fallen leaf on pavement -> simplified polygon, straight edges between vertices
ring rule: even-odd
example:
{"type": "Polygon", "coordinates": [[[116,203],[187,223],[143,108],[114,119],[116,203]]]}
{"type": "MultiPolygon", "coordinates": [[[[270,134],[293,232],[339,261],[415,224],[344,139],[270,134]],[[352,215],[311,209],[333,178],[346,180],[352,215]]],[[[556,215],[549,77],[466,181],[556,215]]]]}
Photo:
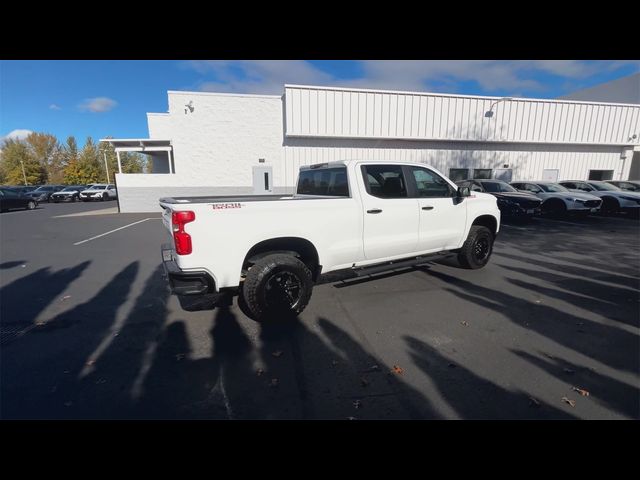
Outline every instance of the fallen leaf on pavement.
{"type": "Polygon", "coordinates": [[[264,374],[264,370],[262,368],[258,368],[256,371],[256,375],[258,376],[262,376],[264,374]]]}
{"type": "Polygon", "coordinates": [[[360,381],[362,387],[366,387],[371,383],[368,380],[362,377],[361,376],[360,381]]]}
{"type": "Polygon", "coordinates": [[[272,356],[277,357],[275,358],[282,356],[284,352],[282,350],[279,350],[272,352],[272,356]]]}
{"type": "Polygon", "coordinates": [[[70,298],[71,298],[71,295],[67,295],[63,297],[62,297],[61,301],[65,301],[70,298]]]}
{"type": "Polygon", "coordinates": [[[565,368],[563,369],[564,373],[571,374],[575,373],[575,370],[569,369],[570,368],[565,368]]]}
{"type": "Polygon", "coordinates": [[[87,361],[85,365],[87,366],[91,366],[95,364],[96,362],[96,361],[92,359],[92,360],[87,361]]]}
{"type": "Polygon", "coordinates": [[[34,324],[37,326],[42,326],[46,325],[47,322],[43,321],[39,321],[34,324]]]}
{"type": "Polygon", "coordinates": [[[574,386],[573,388],[572,386],[572,390],[579,393],[581,396],[585,396],[585,397],[590,395],[589,391],[582,389],[579,388],[574,386]]]}
{"type": "Polygon", "coordinates": [[[571,400],[566,397],[562,397],[562,401],[563,401],[568,404],[572,407],[575,407],[576,403],[575,401],[571,400]]]}
{"type": "Polygon", "coordinates": [[[270,389],[271,388],[275,388],[279,386],[279,380],[276,378],[272,378],[269,384],[270,389]]]}
{"type": "Polygon", "coordinates": [[[542,300],[538,299],[534,301],[536,302],[535,303],[539,304],[542,302],[540,301],[542,300]]]}
{"type": "Polygon", "coordinates": [[[357,400],[353,402],[353,406],[357,409],[363,408],[362,407],[362,402],[359,400],[357,400]]]}
{"type": "Polygon", "coordinates": [[[403,374],[403,369],[400,367],[396,365],[394,365],[393,368],[393,372],[400,375],[403,374]]]}
{"type": "Polygon", "coordinates": [[[464,326],[469,326],[468,322],[467,321],[463,321],[460,323],[464,326]]]}
{"type": "Polygon", "coordinates": [[[539,401],[533,397],[530,396],[529,399],[531,408],[532,407],[536,407],[536,408],[540,406],[541,405],[539,401]]]}

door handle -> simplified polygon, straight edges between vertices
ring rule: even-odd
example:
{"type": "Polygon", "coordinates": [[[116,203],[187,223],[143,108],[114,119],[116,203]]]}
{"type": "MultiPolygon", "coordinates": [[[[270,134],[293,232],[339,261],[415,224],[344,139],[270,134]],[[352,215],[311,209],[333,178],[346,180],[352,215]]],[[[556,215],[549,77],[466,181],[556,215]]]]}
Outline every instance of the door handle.
{"type": "Polygon", "coordinates": [[[435,208],[432,206],[424,206],[423,205],[422,210],[432,210],[435,208]]]}
{"type": "Polygon", "coordinates": [[[368,212],[366,213],[373,214],[377,214],[382,212],[382,210],[380,209],[371,209],[366,211],[368,212]]]}

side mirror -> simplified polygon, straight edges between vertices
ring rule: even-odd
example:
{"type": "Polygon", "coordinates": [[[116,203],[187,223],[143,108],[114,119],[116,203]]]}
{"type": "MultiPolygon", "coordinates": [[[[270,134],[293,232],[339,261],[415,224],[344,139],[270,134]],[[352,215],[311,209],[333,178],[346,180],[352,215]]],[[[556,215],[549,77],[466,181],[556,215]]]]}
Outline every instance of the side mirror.
{"type": "Polygon", "coordinates": [[[471,195],[469,187],[461,187],[463,186],[459,187],[458,186],[457,195],[460,198],[464,197],[468,197],[471,195]]]}

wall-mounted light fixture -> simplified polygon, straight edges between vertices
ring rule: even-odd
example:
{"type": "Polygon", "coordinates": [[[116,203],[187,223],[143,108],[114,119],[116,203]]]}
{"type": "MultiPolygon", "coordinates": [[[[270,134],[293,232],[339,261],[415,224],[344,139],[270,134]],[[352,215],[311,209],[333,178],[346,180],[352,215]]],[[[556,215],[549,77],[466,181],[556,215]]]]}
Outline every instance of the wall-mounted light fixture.
{"type": "Polygon", "coordinates": [[[632,141],[637,139],[638,137],[638,135],[634,133],[634,134],[629,137],[628,140],[628,141],[632,141]]]}
{"type": "Polygon", "coordinates": [[[485,112],[484,117],[489,118],[493,117],[494,112],[493,111],[494,106],[503,101],[511,101],[514,99],[511,97],[504,97],[492,103],[489,110],[485,112]]]}
{"type": "Polygon", "coordinates": [[[193,113],[194,109],[193,101],[190,101],[189,103],[184,106],[188,108],[185,108],[185,109],[184,113],[186,114],[189,112],[193,113]]]}

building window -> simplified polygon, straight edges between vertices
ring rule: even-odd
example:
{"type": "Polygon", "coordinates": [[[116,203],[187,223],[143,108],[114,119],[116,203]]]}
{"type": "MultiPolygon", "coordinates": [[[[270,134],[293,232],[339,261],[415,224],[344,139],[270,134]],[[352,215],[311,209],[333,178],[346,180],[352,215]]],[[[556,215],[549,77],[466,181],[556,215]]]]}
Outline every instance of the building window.
{"type": "Polygon", "coordinates": [[[590,170],[589,173],[588,180],[612,180],[613,176],[613,170],[590,170]]]}
{"type": "Polygon", "coordinates": [[[469,178],[469,169],[465,168],[450,168],[449,171],[449,178],[453,181],[455,182],[465,180],[469,178]]]}
{"type": "Polygon", "coordinates": [[[512,180],[512,169],[496,169],[494,172],[494,178],[497,179],[510,183],[512,180]]]}
{"type": "Polygon", "coordinates": [[[474,169],[473,174],[473,178],[476,179],[491,179],[492,177],[492,169],[474,169]]]}

